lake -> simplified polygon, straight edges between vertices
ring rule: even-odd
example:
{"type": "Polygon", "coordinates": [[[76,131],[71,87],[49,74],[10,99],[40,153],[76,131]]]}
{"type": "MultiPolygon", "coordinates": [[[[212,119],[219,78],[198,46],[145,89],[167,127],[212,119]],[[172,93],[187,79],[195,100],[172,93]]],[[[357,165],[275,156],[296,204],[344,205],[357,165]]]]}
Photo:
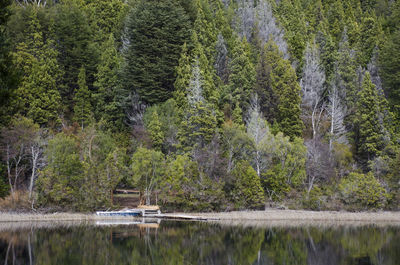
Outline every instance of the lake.
{"type": "Polygon", "coordinates": [[[332,264],[400,264],[400,227],[393,225],[374,225],[344,224],[340,225],[318,224],[298,224],[261,223],[229,225],[220,223],[169,221],[154,221],[143,224],[131,224],[116,221],[110,222],[75,223],[71,222],[41,223],[0,223],[0,264],[38,264],[42,265],[53,264],[83,264],[87,265],[98,264],[212,264],[218,265],[223,264],[332,264]]]}

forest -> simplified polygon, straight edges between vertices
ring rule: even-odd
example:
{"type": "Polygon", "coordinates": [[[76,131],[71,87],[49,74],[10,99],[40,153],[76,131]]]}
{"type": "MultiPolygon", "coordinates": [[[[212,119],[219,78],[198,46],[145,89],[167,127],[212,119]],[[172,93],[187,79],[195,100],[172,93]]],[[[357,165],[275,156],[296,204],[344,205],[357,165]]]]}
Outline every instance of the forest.
{"type": "Polygon", "coordinates": [[[113,192],[119,187],[139,190],[146,204],[158,204],[167,209],[187,211],[217,211],[255,209],[267,207],[322,210],[395,210],[399,208],[400,196],[400,1],[393,0],[57,0],[0,0],[0,199],[0,209],[40,209],[88,211],[113,208],[113,192]]]}

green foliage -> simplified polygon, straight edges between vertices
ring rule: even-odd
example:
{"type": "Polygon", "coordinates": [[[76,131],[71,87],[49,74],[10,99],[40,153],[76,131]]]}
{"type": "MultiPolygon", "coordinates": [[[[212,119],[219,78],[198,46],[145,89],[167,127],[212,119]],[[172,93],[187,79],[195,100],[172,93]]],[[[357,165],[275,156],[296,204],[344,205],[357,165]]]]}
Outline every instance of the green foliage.
{"type": "Polygon", "coordinates": [[[126,33],[126,39],[129,44],[124,53],[125,62],[123,69],[123,85],[125,89],[130,92],[136,92],[145,103],[159,103],[164,101],[171,97],[174,90],[173,86],[176,78],[175,67],[177,66],[183,44],[188,41],[190,25],[188,16],[183,8],[175,1],[170,0],[154,1],[149,1],[141,0],[128,15],[126,33]]]}
{"type": "Polygon", "coordinates": [[[378,209],[386,206],[387,194],[385,190],[372,173],[365,174],[357,173],[350,173],[347,177],[342,179],[339,185],[339,189],[341,194],[341,197],[344,202],[351,207],[355,207],[361,209],[378,209]]]}
{"type": "Polygon", "coordinates": [[[150,137],[152,141],[153,146],[156,150],[160,150],[164,141],[165,137],[161,128],[162,125],[159,119],[159,116],[156,110],[154,111],[153,111],[151,115],[151,119],[146,129],[150,133],[150,137]]]}
{"type": "Polygon", "coordinates": [[[129,181],[133,186],[138,187],[141,192],[146,198],[146,204],[149,205],[150,203],[151,195],[154,189],[158,188],[159,183],[162,178],[164,174],[165,168],[165,163],[163,154],[161,152],[153,150],[140,147],[133,155],[131,160],[131,164],[132,176],[129,181]]]}
{"type": "Polygon", "coordinates": [[[67,117],[71,117],[74,105],[73,98],[78,87],[78,77],[82,67],[86,69],[87,83],[88,87],[92,89],[93,82],[99,55],[99,49],[93,41],[95,38],[95,28],[91,28],[87,14],[82,6],[83,2],[77,1],[65,1],[54,6],[54,17],[52,17],[54,24],[55,45],[58,52],[57,60],[63,73],[62,83],[59,89],[62,98],[63,108],[67,117]]]}
{"type": "Polygon", "coordinates": [[[11,0],[0,1],[0,107],[0,124],[3,125],[6,123],[9,118],[9,104],[11,93],[15,87],[15,81],[16,73],[9,66],[12,62],[10,41],[6,26],[8,21],[11,14],[10,10],[11,0]]]}
{"type": "Polygon", "coordinates": [[[12,104],[16,113],[28,116],[41,125],[54,126],[59,123],[59,114],[61,107],[60,102],[61,98],[57,88],[61,72],[58,65],[57,58],[57,52],[53,49],[54,41],[48,38],[45,43],[37,15],[37,12],[34,8],[31,12],[29,26],[26,33],[29,36],[26,42],[19,43],[14,54],[14,62],[17,68],[22,72],[23,76],[19,85],[15,93],[12,104]]]}
{"type": "Polygon", "coordinates": [[[387,41],[384,43],[379,56],[380,71],[385,87],[385,91],[388,96],[388,99],[392,108],[395,112],[398,118],[400,115],[400,88],[399,90],[400,84],[400,29],[397,29],[394,33],[389,36],[387,41]]]}
{"type": "Polygon", "coordinates": [[[357,130],[358,138],[357,136],[358,144],[358,155],[363,159],[372,160],[383,147],[383,138],[382,140],[383,124],[379,120],[380,108],[378,94],[375,87],[371,81],[369,72],[367,72],[363,79],[362,89],[359,93],[359,100],[357,103],[356,122],[358,131],[357,130]]]}
{"type": "Polygon", "coordinates": [[[80,159],[78,143],[77,138],[60,133],[55,136],[55,138],[49,141],[46,151],[46,155],[48,159],[48,164],[40,173],[40,175],[37,181],[38,203],[44,205],[55,205],[67,208],[78,205],[82,200],[79,189],[83,183],[82,173],[83,175],[83,165],[80,159]]]}
{"type": "Polygon", "coordinates": [[[120,70],[121,58],[116,48],[113,34],[110,34],[108,40],[103,43],[102,48],[102,52],[95,77],[94,87],[98,90],[93,93],[94,109],[95,116],[98,121],[102,119],[107,123],[107,127],[115,130],[120,129],[120,131],[124,127],[123,123],[124,113],[118,101],[118,88],[119,84],[118,77],[118,71],[120,70]]]}
{"type": "Polygon", "coordinates": [[[45,206],[59,207],[84,211],[102,208],[107,208],[112,206],[111,196],[113,191],[123,175],[125,170],[124,161],[124,150],[117,147],[115,142],[110,135],[97,131],[93,128],[87,128],[79,137],[67,135],[63,133],[59,133],[50,141],[46,150],[46,155],[48,162],[47,166],[41,171],[37,181],[38,201],[40,205],[45,206]]]}
{"type": "Polygon", "coordinates": [[[250,165],[247,161],[239,161],[235,166],[231,173],[232,183],[233,188],[229,195],[232,201],[237,209],[252,208],[258,208],[263,205],[264,201],[264,191],[261,185],[261,181],[256,172],[250,165]]]}
{"type": "MultiPolygon", "coordinates": [[[[256,72],[250,58],[250,48],[245,37],[241,42],[237,41],[234,46],[232,54],[232,59],[229,66],[230,71],[229,80],[230,92],[228,96],[231,97],[229,102],[239,102],[239,105],[245,112],[248,108],[249,103],[251,94],[254,89],[256,78],[256,72]]],[[[235,106],[235,110],[238,107],[238,106],[235,106]]]]}
{"type": "Polygon", "coordinates": [[[291,189],[300,187],[306,178],[306,173],[305,166],[307,150],[302,139],[296,137],[292,143],[289,139],[289,137],[284,137],[282,133],[278,133],[277,135],[272,137],[270,141],[268,141],[264,147],[268,155],[270,163],[267,171],[262,174],[262,180],[264,189],[270,198],[271,199],[281,199],[284,194],[288,193],[291,189]]]}
{"type": "Polygon", "coordinates": [[[271,73],[271,84],[273,91],[279,95],[279,102],[277,106],[278,111],[277,120],[280,130],[286,135],[293,139],[302,135],[304,125],[300,117],[301,111],[300,106],[301,100],[300,93],[301,89],[299,84],[297,81],[296,73],[287,60],[282,59],[271,73]]]}
{"type": "Polygon", "coordinates": [[[84,126],[88,125],[92,116],[91,109],[92,111],[91,102],[91,94],[86,83],[86,73],[85,68],[81,67],[78,79],[78,88],[74,96],[74,120],[81,126],[83,131],[84,126]]]}

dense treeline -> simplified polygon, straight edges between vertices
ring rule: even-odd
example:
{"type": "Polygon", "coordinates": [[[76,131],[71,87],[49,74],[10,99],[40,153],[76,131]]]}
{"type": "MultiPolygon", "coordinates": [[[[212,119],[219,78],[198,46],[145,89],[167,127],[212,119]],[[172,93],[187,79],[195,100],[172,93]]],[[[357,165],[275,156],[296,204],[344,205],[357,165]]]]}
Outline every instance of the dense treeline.
{"type": "Polygon", "coordinates": [[[59,207],[66,209],[88,210],[112,206],[112,192],[117,187],[131,187],[140,189],[147,203],[161,202],[164,206],[186,210],[206,210],[260,208],[267,204],[318,209],[360,209],[397,208],[400,198],[400,143],[398,139],[400,115],[400,2],[387,0],[366,1],[252,0],[134,0],[128,1],[116,0],[10,1],[2,0],[0,16],[1,153],[2,157],[0,187],[0,195],[15,194],[25,189],[32,205],[59,207]]]}

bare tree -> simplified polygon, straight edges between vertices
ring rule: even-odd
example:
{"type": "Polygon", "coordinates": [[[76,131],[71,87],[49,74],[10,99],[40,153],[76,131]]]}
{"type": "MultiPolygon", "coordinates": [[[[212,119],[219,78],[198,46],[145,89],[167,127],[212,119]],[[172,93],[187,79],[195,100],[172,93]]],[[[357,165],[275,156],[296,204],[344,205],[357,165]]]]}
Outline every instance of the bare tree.
{"type": "Polygon", "coordinates": [[[238,31],[241,37],[246,37],[246,39],[251,40],[251,36],[254,28],[256,27],[260,38],[264,43],[271,39],[276,43],[280,50],[284,55],[284,59],[289,59],[290,56],[288,50],[288,46],[285,40],[284,34],[284,30],[279,26],[273,14],[271,6],[267,0],[261,0],[257,1],[256,6],[254,0],[242,0],[238,3],[237,16],[239,20],[237,24],[238,31]]]}
{"type": "Polygon", "coordinates": [[[22,6],[31,5],[29,4],[35,5],[39,7],[41,6],[45,7],[47,3],[47,1],[45,0],[15,0],[16,3],[22,6]]]}
{"type": "Polygon", "coordinates": [[[309,194],[316,182],[320,182],[324,180],[328,180],[332,176],[334,175],[333,168],[330,158],[330,153],[327,144],[323,142],[318,138],[311,139],[306,141],[305,144],[307,148],[307,159],[306,163],[307,179],[307,194],[309,194]]]}
{"type": "Polygon", "coordinates": [[[313,136],[314,139],[318,134],[321,122],[325,108],[325,104],[323,100],[324,85],[325,79],[325,74],[322,65],[321,66],[319,51],[314,41],[313,43],[309,43],[306,49],[304,58],[305,62],[302,79],[301,78],[300,84],[302,91],[302,103],[303,115],[306,115],[306,117],[311,116],[311,121],[313,136]]]}
{"type": "Polygon", "coordinates": [[[250,105],[249,112],[246,124],[247,124],[247,133],[254,142],[254,162],[256,169],[257,175],[260,176],[263,169],[267,168],[267,161],[264,156],[264,150],[263,146],[269,134],[269,128],[266,122],[261,113],[257,95],[252,97],[250,105]]]}
{"type": "Polygon", "coordinates": [[[29,162],[30,152],[30,148],[35,138],[35,136],[38,130],[38,125],[34,124],[32,120],[22,117],[15,117],[12,121],[10,126],[2,129],[1,131],[0,144],[2,151],[3,159],[7,167],[7,174],[11,192],[13,194],[18,188],[21,176],[23,176],[29,162]]]}
{"type": "Polygon", "coordinates": [[[330,117],[330,131],[329,146],[329,150],[332,151],[332,146],[335,141],[339,143],[347,144],[346,132],[347,134],[346,128],[344,124],[344,120],[346,116],[346,110],[345,106],[342,102],[337,85],[333,84],[329,93],[328,99],[329,101],[328,108],[328,113],[330,117]]]}
{"type": "Polygon", "coordinates": [[[29,199],[32,199],[32,195],[34,186],[34,183],[36,179],[38,174],[38,170],[44,167],[45,163],[43,157],[43,148],[45,145],[45,140],[43,136],[43,130],[39,130],[35,132],[35,136],[30,143],[29,149],[30,155],[29,153],[31,164],[31,175],[29,185],[29,199]]]}

